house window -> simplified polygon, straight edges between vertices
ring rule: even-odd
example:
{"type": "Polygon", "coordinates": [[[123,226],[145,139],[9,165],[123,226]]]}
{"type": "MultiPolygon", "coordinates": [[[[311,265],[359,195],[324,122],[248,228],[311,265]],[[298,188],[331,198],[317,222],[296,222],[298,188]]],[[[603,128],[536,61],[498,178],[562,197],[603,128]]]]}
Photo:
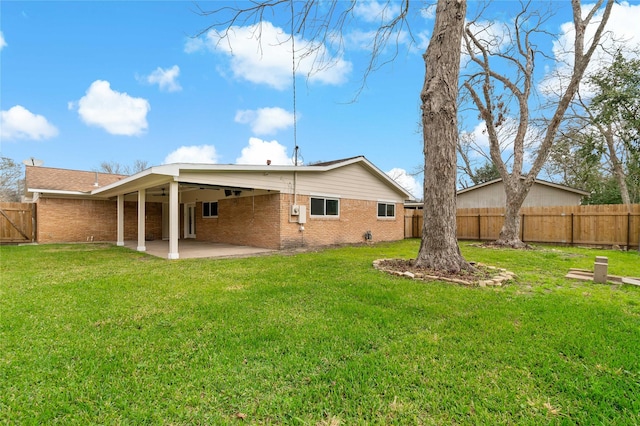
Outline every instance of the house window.
{"type": "Polygon", "coordinates": [[[202,204],[203,208],[202,213],[203,211],[203,217],[207,218],[208,217],[218,217],[218,202],[203,202],[202,204]]]}
{"type": "Polygon", "coordinates": [[[379,202],[378,205],[378,211],[377,216],[380,218],[386,217],[390,218],[394,218],[395,216],[395,204],[393,203],[389,203],[379,202]]]}
{"type": "Polygon", "coordinates": [[[310,214],[313,216],[339,216],[339,200],[334,198],[319,198],[311,197],[311,205],[310,214]]]}

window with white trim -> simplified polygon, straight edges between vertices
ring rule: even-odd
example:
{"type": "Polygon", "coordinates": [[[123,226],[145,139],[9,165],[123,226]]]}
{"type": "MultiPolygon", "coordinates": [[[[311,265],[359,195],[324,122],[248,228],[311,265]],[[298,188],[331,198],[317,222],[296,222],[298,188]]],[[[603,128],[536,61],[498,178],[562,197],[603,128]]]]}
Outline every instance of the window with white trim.
{"type": "Polygon", "coordinates": [[[379,202],[378,205],[378,209],[377,207],[378,212],[377,214],[378,218],[395,218],[395,203],[391,203],[379,202]]]}
{"type": "Polygon", "coordinates": [[[217,201],[215,202],[203,202],[202,205],[202,215],[205,219],[206,218],[218,217],[218,203],[217,201]]]}
{"type": "Polygon", "coordinates": [[[339,216],[339,199],[333,198],[329,198],[311,197],[310,204],[311,202],[310,211],[311,216],[339,216]]]}

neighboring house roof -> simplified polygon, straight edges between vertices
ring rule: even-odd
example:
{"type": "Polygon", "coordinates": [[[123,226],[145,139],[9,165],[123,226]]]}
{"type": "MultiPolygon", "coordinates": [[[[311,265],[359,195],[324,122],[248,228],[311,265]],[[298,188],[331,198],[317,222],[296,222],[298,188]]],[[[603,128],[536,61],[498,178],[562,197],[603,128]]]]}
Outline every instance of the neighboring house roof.
{"type": "Polygon", "coordinates": [[[27,170],[32,169],[26,176],[26,183],[29,192],[46,192],[62,194],[66,191],[79,195],[90,195],[103,198],[132,192],[164,184],[170,181],[174,181],[195,186],[204,185],[216,185],[215,176],[224,173],[226,178],[219,187],[236,187],[240,189],[280,190],[282,182],[276,182],[279,186],[274,186],[274,181],[267,176],[285,173],[320,174],[357,163],[395,192],[409,199],[411,195],[408,191],[362,156],[303,166],[216,164],[179,163],[155,166],[130,176],[116,175],[28,166],[27,170]],[[228,179],[230,175],[238,176],[234,179],[228,179]],[[34,173],[33,169],[41,169],[34,173]],[[232,180],[235,185],[228,184],[232,180]],[[96,187],[96,177],[98,182],[96,187]]]}
{"type": "MultiPolygon", "coordinates": [[[[583,196],[589,195],[589,192],[574,188],[538,179],[534,180],[534,184],[545,186],[577,194],[583,196]]],[[[458,196],[463,194],[472,192],[482,188],[503,182],[501,178],[500,178],[470,187],[459,190],[456,193],[458,196]]],[[[410,209],[423,208],[423,202],[417,201],[412,201],[408,202],[405,202],[405,207],[410,209]]]]}
{"type": "Polygon", "coordinates": [[[73,170],[27,165],[25,169],[25,182],[28,192],[52,192],[52,191],[89,193],[97,188],[112,184],[121,180],[127,175],[112,174],[97,172],[73,170]]]}
{"type": "MultiPolygon", "coordinates": [[[[534,183],[574,193],[585,196],[590,194],[589,192],[574,188],[563,185],[550,182],[538,179],[535,179],[534,183]]],[[[478,189],[484,187],[502,182],[502,178],[498,178],[493,180],[457,191],[457,195],[458,195],[478,189]]],[[[524,177],[520,178],[524,180],[524,177]]]]}

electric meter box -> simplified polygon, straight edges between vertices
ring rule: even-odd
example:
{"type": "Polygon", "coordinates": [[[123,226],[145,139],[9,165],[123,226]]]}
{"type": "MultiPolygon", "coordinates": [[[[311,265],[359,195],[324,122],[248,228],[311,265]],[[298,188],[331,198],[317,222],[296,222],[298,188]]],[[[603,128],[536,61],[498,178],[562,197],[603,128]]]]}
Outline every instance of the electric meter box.
{"type": "Polygon", "coordinates": [[[306,206],[302,206],[304,205],[300,206],[299,207],[298,223],[300,224],[302,224],[306,223],[306,206]]]}

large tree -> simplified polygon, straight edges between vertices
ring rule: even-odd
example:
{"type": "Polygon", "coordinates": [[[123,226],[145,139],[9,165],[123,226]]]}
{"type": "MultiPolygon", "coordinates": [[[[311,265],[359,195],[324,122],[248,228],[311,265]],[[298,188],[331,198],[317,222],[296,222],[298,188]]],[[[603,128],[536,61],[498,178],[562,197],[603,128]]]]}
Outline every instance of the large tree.
{"type": "Polygon", "coordinates": [[[460,66],[460,46],[466,13],[466,0],[438,0],[434,29],[424,58],[426,71],[423,89],[421,93],[424,154],[424,222],[421,244],[416,264],[421,266],[456,272],[470,267],[460,253],[456,237],[456,193],[457,163],[456,150],[458,143],[457,107],[458,85],[460,66]]]}
{"type": "MultiPolygon", "coordinates": [[[[638,144],[640,133],[640,60],[627,58],[619,51],[612,57],[612,62],[588,76],[586,85],[582,85],[580,90],[566,115],[565,123],[561,128],[545,169],[550,179],[591,191],[591,196],[584,202],[591,203],[632,204],[640,201],[640,150],[638,144]]],[[[637,52],[630,51],[626,53],[632,56],[637,52]]]]}
{"type": "MultiPolygon", "coordinates": [[[[460,253],[456,237],[456,207],[455,202],[457,123],[457,98],[462,34],[466,10],[466,0],[438,0],[437,4],[434,31],[424,58],[426,70],[423,87],[420,93],[425,164],[424,225],[422,242],[416,261],[418,265],[455,272],[470,267],[460,253]]],[[[202,30],[198,36],[216,29],[220,42],[230,42],[229,34],[237,24],[252,25],[252,32],[259,40],[264,17],[267,13],[281,7],[280,12],[290,12],[291,39],[281,41],[292,46],[292,53],[304,57],[314,56],[318,68],[330,66],[319,56],[327,53],[326,44],[337,45],[343,49],[342,36],[347,24],[355,17],[356,6],[363,0],[339,1],[310,0],[296,3],[291,0],[262,0],[249,3],[240,3],[238,7],[223,6],[215,10],[200,10],[201,14],[215,21],[202,30]],[[313,41],[303,49],[293,50],[293,45],[297,37],[313,41]]],[[[390,1],[380,3],[380,25],[371,40],[371,53],[369,63],[364,72],[364,82],[368,74],[387,62],[383,57],[390,50],[397,53],[400,45],[398,41],[404,31],[411,33],[408,21],[410,0],[390,1]]],[[[292,59],[293,68],[296,69],[296,59],[292,59]]],[[[392,53],[389,60],[393,60],[396,54],[392,53]]]]}
{"type": "Polygon", "coordinates": [[[0,201],[9,202],[20,202],[23,191],[21,187],[23,180],[21,179],[22,175],[22,167],[11,158],[0,156],[0,201]]]}
{"type": "Polygon", "coordinates": [[[599,133],[607,149],[609,161],[614,175],[619,187],[623,204],[631,204],[632,200],[627,179],[632,174],[637,178],[638,164],[640,157],[640,59],[626,59],[619,51],[615,56],[612,64],[591,75],[588,80],[595,89],[595,95],[585,109],[589,122],[599,133]]]}
{"type": "MultiPolygon", "coordinates": [[[[592,99],[590,106],[595,116],[595,121],[605,125],[610,125],[614,127],[616,138],[624,144],[630,151],[640,152],[640,58],[626,58],[620,49],[615,55],[612,63],[589,76],[589,81],[596,90],[595,95],[592,99]]],[[[638,51],[633,53],[638,56],[638,51]]]]}
{"type": "Polygon", "coordinates": [[[572,0],[574,41],[569,57],[571,68],[562,80],[555,99],[547,109],[543,127],[538,121],[538,134],[532,137],[536,112],[533,106],[536,84],[535,78],[536,62],[546,56],[538,47],[541,43],[538,38],[547,33],[546,24],[551,15],[532,8],[532,2],[524,2],[522,10],[513,20],[512,25],[503,31],[496,31],[488,24],[479,20],[470,21],[465,27],[464,44],[469,60],[464,86],[485,124],[490,146],[490,155],[502,178],[506,195],[505,218],[497,243],[513,247],[525,246],[520,239],[520,209],[538,174],[547,160],[566,111],[578,89],[591,58],[601,42],[614,0],[599,0],[584,10],[579,0],[572,0]],[[516,123],[516,133],[512,139],[513,161],[508,164],[501,155],[501,147],[505,142],[499,138],[499,128],[512,120],[516,123]],[[526,149],[531,142],[536,144],[529,170],[524,170],[526,149]],[[596,28],[593,32],[587,33],[592,27],[596,28]]]}

